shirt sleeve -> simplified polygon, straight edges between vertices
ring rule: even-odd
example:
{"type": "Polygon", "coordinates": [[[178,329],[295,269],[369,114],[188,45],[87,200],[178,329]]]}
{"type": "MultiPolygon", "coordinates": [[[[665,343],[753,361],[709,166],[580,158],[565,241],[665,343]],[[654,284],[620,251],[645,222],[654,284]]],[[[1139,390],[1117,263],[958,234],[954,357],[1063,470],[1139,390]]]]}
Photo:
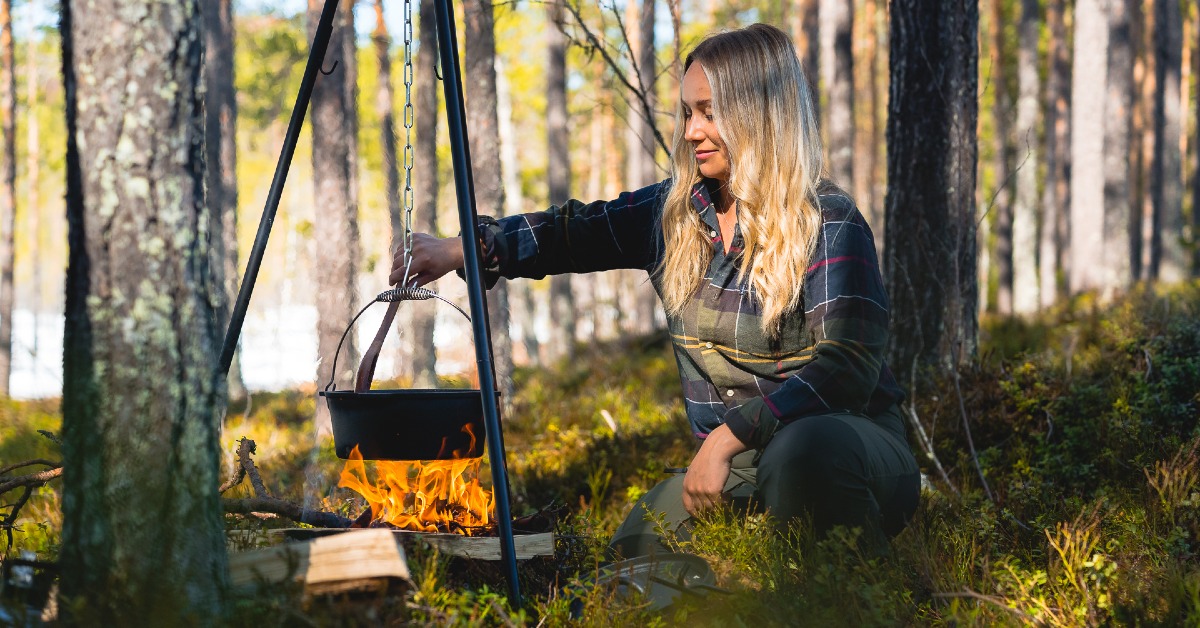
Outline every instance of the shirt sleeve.
{"type": "Polygon", "coordinates": [[[622,268],[651,270],[657,262],[661,240],[659,224],[662,203],[670,184],[668,180],[631,192],[627,192],[612,200],[586,203],[574,199],[542,211],[494,219],[481,216],[477,232],[483,251],[482,261],[485,284],[490,288],[500,277],[540,279],[548,275],[568,273],[584,273],[622,268]]]}
{"type": "Polygon", "coordinates": [[[858,209],[852,209],[843,218],[831,220],[827,214],[812,262],[806,272],[803,301],[806,326],[814,342],[810,360],[803,364],[775,391],[763,397],[756,397],[725,412],[724,421],[743,443],[756,448],[762,448],[780,427],[800,418],[835,411],[864,412],[878,382],[888,335],[889,314],[887,296],[880,273],[873,237],[858,209]]]}

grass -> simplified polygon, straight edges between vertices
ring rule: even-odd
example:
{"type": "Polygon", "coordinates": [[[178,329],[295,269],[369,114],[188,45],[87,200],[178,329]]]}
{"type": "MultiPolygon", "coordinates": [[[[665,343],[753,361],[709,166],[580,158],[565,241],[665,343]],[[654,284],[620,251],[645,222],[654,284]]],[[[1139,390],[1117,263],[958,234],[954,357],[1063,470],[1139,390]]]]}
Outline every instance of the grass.
{"type": "MultiPolygon", "coordinates": [[[[547,575],[524,572],[526,605],[511,609],[498,577],[466,579],[445,558],[414,556],[415,587],[370,599],[321,599],[295,604],[295,592],[284,589],[235,598],[232,623],[260,626],[326,618],[350,625],[396,622],[445,625],[565,624],[574,613],[582,625],[738,625],[773,624],[838,625],[1200,625],[1200,284],[1163,291],[1140,290],[1110,305],[1081,297],[1033,320],[985,319],[979,360],[951,377],[920,379],[913,406],[950,480],[946,484],[911,437],[931,484],[911,525],[894,541],[889,556],[866,556],[857,549],[855,530],[842,530],[818,540],[802,521],[782,535],[766,516],[707,515],[679,548],[706,558],[729,593],[684,601],[659,614],[608,589],[590,587],[604,544],[633,501],[665,476],[662,468],[687,464],[694,448],[680,404],[673,358],[663,335],[580,349],[576,357],[548,369],[521,369],[505,435],[517,514],[558,502],[572,512],[560,531],[571,541],[547,575]],[[964,413],[993,499],[987,497],[965,440],[964,413]]],[[[327,448],[312,454],[312,390],[255,395],[250,413],[228,417],[223,448],[232,452],[234,437],[245,435],[259,442],[258,461],[273,492],[299,497],[309,463],[332,484],[339,464],[327,448]]],[[[0,428],[0,460],[57,456],[52,443],[35,432],[56,427],[56,404],[6,402],[0,428]]],[[[52,556],[57,542],[57,496],[48,488],[28,506],[16,544],[52,556]]],[[[353,500],[332,491],[325,506],[353,511],[353,500]]]]}

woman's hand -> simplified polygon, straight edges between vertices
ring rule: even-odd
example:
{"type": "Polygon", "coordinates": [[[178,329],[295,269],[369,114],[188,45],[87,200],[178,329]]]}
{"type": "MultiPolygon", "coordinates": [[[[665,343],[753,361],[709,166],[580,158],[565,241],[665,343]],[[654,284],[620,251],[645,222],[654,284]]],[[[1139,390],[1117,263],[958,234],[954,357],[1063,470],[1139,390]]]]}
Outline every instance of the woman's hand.
{"type": "Polygon", "coordinates": [[[439,238],[423,233],[414,233],[413,238],[411,263],[408,268],[409,282],[404,282],[404,276],[406,262],[403,247],[399,248],[394,255],[389,280],[390,284],[415,287],[426,285],[453,271],[463,267],[464,263],[462,242],[460,237],[439,238]]]}
{"type": "Polygon", "coordinates": [[[716,506],[724,500],[723,491],[730,474],[732,460],[736,455],[749,449],[724,424],[710,433],[693,459],[684,478],[683,497],[684,508],[691,514],[695,515],[702,511],[716,506]]]}

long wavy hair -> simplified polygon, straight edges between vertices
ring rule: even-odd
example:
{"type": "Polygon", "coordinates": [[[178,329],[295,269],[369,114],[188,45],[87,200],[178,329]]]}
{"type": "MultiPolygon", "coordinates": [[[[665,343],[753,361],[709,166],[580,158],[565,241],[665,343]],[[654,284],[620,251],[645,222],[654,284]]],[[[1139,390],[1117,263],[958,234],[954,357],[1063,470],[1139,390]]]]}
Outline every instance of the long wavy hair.
{"type": "MultiPolygon", "coordinates": [[[[822,223],[817,194],[824,170],[821,145],[809,84],[790,38],[783,31],[763,23],[709,36],[686,57],[684,71],[697,62],[710,82],[714,120],[731,162],[727,194],[738,203],[737,218],[745,243],[739,266],[739,277],[749,276],[751,295],[760,304],[763,330],[771,337],[778,337],[785,317],[800,305],[804,279],[822,223]]],[[[662,220],[665,254],[659,270],[666,313],[678,316],[699,287],[714,253],[707,229],[690,202],[691,190],[702,179],[692,144],[684,137],[686,126],[681,92],[673,138],[672,168],[673,182],[667,197],[662,220]]]]}

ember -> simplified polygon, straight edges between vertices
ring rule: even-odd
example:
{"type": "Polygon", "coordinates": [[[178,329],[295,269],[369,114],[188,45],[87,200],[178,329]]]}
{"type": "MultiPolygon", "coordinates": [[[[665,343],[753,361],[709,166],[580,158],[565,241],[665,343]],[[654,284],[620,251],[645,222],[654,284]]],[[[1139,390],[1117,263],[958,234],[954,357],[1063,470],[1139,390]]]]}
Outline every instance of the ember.
{"type": "Polygon", "coordinates": [[[372,526],[381,524],[406,530],[474,535],[492,532],[494,515],[493,492],[481,485],[482,458],[463,458],[428,461],[375,461],[375,480],[371,481],[367,475],[365,463],[357,446],[352,451],[341,474],[338,486],[356,490],[370,505],[372,526]]]}

